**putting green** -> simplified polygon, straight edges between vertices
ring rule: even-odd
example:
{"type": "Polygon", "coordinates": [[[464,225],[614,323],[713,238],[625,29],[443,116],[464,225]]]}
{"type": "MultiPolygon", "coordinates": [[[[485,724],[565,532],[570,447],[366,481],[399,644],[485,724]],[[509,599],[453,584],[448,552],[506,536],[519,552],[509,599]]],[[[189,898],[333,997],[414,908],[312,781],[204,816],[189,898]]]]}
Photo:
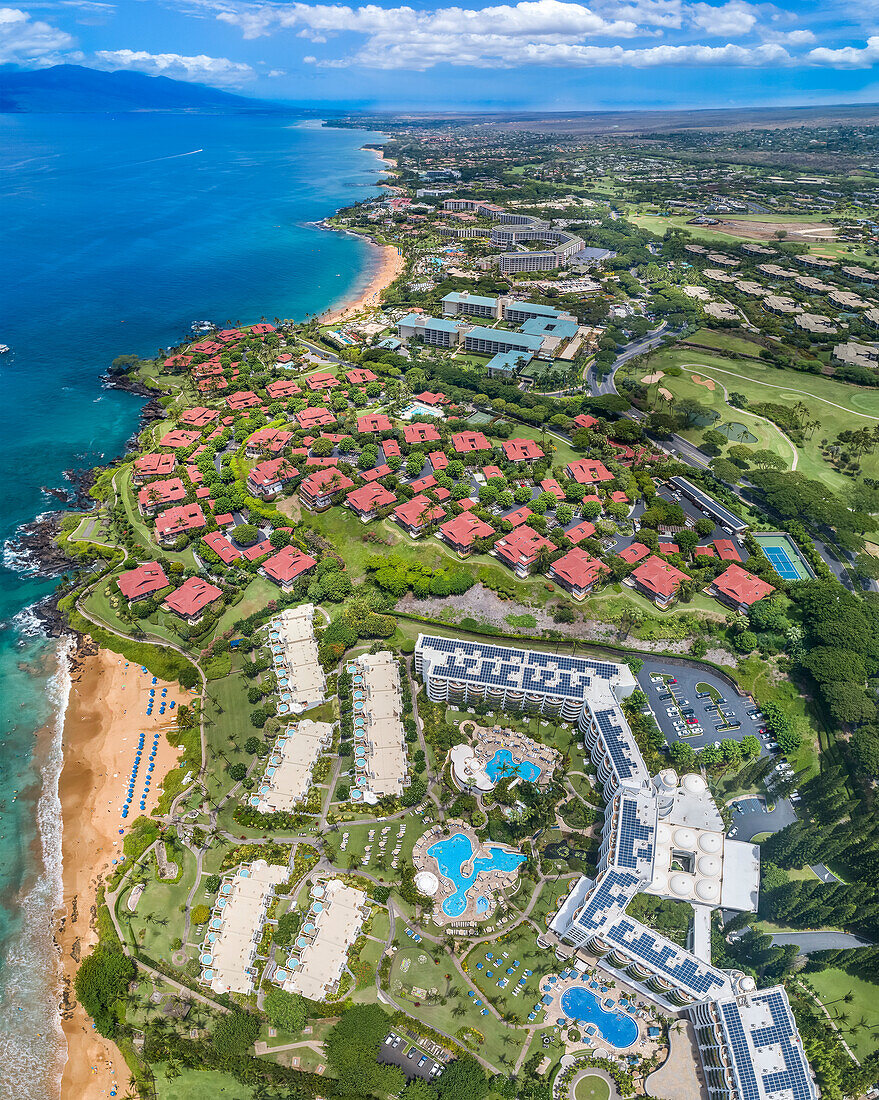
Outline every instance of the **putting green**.
{"type": "Polygon", "coordinates": [[[608,1100],[610,1092],[607,1082],[601,1077],[594,1075],[588,1075],[580,1080],[575,1088],[574,1100],[608,1100]]]}

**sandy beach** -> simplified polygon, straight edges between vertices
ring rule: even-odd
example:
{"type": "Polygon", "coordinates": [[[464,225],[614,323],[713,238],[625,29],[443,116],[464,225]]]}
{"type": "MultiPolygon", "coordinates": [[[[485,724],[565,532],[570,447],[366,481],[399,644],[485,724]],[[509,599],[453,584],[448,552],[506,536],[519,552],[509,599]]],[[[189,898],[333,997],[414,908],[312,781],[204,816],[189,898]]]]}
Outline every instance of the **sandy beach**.
{"type": "Polygon", "coordinates": [[[320,317],[321,323],[334,323],[348,318],[365,308],[379,305],[381,291],[390,285],[404,269],[405,259],[394,246],[373,244],[372,247],[382,250],[381,259],[376,271],[368,284],[356,298],[340,307],[327,312],[320,317]]]}
{"type": "MultiPolygon", "coordinates": [[[[121,1096],[129,1077],[127,1068],[115,1045],[99,1036],[81,1007],[74,1002],[73,981],[79,960],[97,941],[95,926],[96,894],[100,882],[122,851],[121,810],[140,732],[144,733],[148,750],[157,731],[160,735],[150,793],[146,798],[146,815],[155,807],[163,778],[177,764],[178,752],[164,734],[174,726],[173,710],[160,717],[156,706],[151,717],[145,715],[149,687],[154,687],[158,699],[164,686],[178,706],[190,697],[176,684],[152,683],[152,677],[117,655],[84,642],[74,660],[71,675],[72,684],[64,729],[64,763],[59,786],[63,820],[63,908],[56,938],[61,954],[68,1001],[63,1010],[63,1027],[69,1049],[60,1096],[88,1100],[108,1097],[114,1085],[121,1096]]],[[[130,822],[138,816],[147,752],[140,766],[130,822]]]]}

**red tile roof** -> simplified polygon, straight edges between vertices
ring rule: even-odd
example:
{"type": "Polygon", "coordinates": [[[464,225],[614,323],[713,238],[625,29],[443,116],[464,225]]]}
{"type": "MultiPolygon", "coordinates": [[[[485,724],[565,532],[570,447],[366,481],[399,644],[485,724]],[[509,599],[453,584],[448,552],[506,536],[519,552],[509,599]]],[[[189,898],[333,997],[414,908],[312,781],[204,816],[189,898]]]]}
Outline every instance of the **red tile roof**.
{"type": "Polygon", "coordinates": [[[276,331],[275,326],[269,323],[262,322],[252,326],[250,332],[255,335],[264,335],[276,331]]]}
{"type": "Polygon", "coordinates": [[[259,397],[251,391],[238,391],[235,393],[227,396],[226,401],[228,407],[233,410],[238,411],[262,405],[259,397]]]}
{"type": "Polygon", "coordinates": [[[555,550],[555,546],[538,532],[525,525],[516,528],[495,543],[495,550],[499,556],[513,566],[522,565],[530,565],[535,561],[540,551],[545,548],[555,550]]]}
{"type": "Polygon", "coordinates": [[[648,547],[639,542],[633,542],[627,547],[619,552],[619,556],[629,564],[633,564],[647,557],[651,553],[648,547]]]}
{"type": "Polygon", "coordinates": [[[173,429],[164,435],[159,441],[158,446],[176,449],[184,449],[189,447],[198,441],[201,437],[199,432],[195,431],[179,429],[173,429]]]}
{"type": "Polygon", "coordinates": [[[656,555],[652,555],[635,569],[631,575],[639,584],[653,594],[663,600],[669,599],[677,590],[682,582],[688,579],[686,574],[656,555]]]}
{"type": "Polygon", "coordinates": [[[471,431],[462,431],[451,436],[451,443],[454,449],[458,453],[467,453],[491,449],[491,444],[483,433],[471,431]]]}
{"type": "Polygon", "coordinates": [[[675,554],[680,553],[680,548],[676,543],[670,542],[659,542],[659,553],[667,555],[668,554],[675,554]]]}
{"type": "Polygon", "coordinates": [[[599,560],[593,557],[581,548],[575,547],[551,566],[550,573],[578,588],[588,588],[604,573],[609,572],[609,568],[599,560]]]}
{"type": "Polygon", "coordinates": [[[180,422],[195,427],[203,428],[214,421],[219,417],[219,412],[205,407],[198,406],[187,410],[179,417],[180,422]]]}
{"type": "Polygon", "coordinates": [[[418,495],[394,509],[394,516],[410,527],[422,526],[441,518],[445,515],[444,510],[440,507],[431,503],[426,496],[418,495]]]}
{"type": "Polygon", "coordinates": [[[431,488],[436,485],[436,479],[432,474],[428,474],[409,483],[410,489],[417,494],[424,492],[426,489],[431,488]]]}
{"type": "Polygon", "coordinates": [[[610,473],[600,460],[590,459],[581,459],[569,464],[566,468],[566,474],[580,484],[587,485],[603,481],[612,480],[614,475],[610,473]]]}
{"type": "Polygon", "coordinates": [[[507,459],[514,462],[523,461],[532,461],[544,457],[544,451],[534,440],[522,438],[516,438],[502,442],[502,448],[507,459]]]}
{"type": "Polygon", "coordinates": [[[565,532],[566,536],[576,545],[585,539],[593,536],[596,530],[595,526],[589,521],[583,520],[565,532]]]}
{"type": "Polygon", "coordinates": [[[544,492],[550,492],[554,494],[559,501],[564,501],[565,495],[558,481],[553,478],[545,478],[540,483],[541,490],[544,492]]]}
{"type": "Polygon", "coordinates": [[[410,444],[414,444],[439,441],[441,437],[437,427],[433,424],[417,423],[403,425],[403,439],[410,444]]]}
{"type": "Polygon", "coordinates": [[[171,479],[151,482],[138,492],[138,503],[141,510],[162,505],[167,505],[184,500],[187,494],[187,490],[179,476],[171,479]]]}
{"type": "Polygon", "coordinates": [[[151,477],[159,477],[172,473],[176,465],[177,460],[175,455],[153,453],[138,457],[134,463],[134,475],[139,481],[151,477]]]}
{"type": "Polygon", "coordinates": [[[434,393],[429,391],[425,391],[414,396],[414,400],[429,405],[445,404],[449,402],[448,396],[441,392],[434,393]]]}
{"type": "Polygon", "coordinates": [[[401,455],[400,447],[397,441],[393,439],[384,440],[381,445],[385,458],[396,457],[401,455]]]}
{"type": "Polygon", "coordinates": [[[482,468],[482,473],[486,480],[490,480],[497,477],[504,477],[503,471],[497,465],[488,465],[482,468]]]}
{"type": "Polygon", "coordinates": [[[386,464],[381,464],[369,470],[359,472],[358,476],[363,480],[367,482],[373,482],[391,473],[391,468],[386,464]]]}
{"type": "Polygon", "coordinates": [[[393,424],[388,416],[384,414],[368,414],[357,418],[357,433],[368,433],[389,431],[393,429],[393,424]]]}
{"type": "Polygon", "coordinates": [[[293,433],[269,426],[253,433],[246,442],[246,452],[255,454],[263,450],[273,454],[277,454],[290,443],[293,437],[293,433]]]}
{"type": "Polygon", "coordinates": [[[310,390],[315,391],[332,388],[341,384],[335,376],[327,372],[318,372],[305,379],[305,383],[310,390]]]}
{"type": "Polygon", "coordinates": [[[716,556],[713,547],[709,546],[697,546],[694,550],[694,555],[701,557],[708,557],[712,558],[716,556]]]}
{"type": "Polygon", "coordinates": [[[376,375],[371,369],[358,368],[350,370],[346,373],[345,377],[348,382],[354,385],[360,385],[379,380],[376,375]]]}
{"type": "Polygon", "coordinates": [[[493,528],[468,511],[463,512],[440,526],[439,530],[448,540],[457,546],[470,547],[476,539],[487,537],[495,533],[493,528]]]}
{"type": "Polygon", "coordinates": [[[321,468],[306,477],[300,485],[300,490],[313,497],[341,492],[353,487],[354,483],[350,478],[333,468],[321,468]]]}
{"type": "Polygon", "coordinates": [[[388,490],[377,482],[368,484],[350,492],[346,498],[346,503],[360,514],[366,514],[394,503],[397,499],[396,495],[388,490]]]}
{"type": "Polygon", "coordinates": [[[741,562],[741,557],[733,542],[728,539],[716,539],[713,543],[715,549],[718,555],[722,560],[726,560],[734,562],[741,562]]]}
{"type": "Polygon", "coordinates": [[[163,538],[202,528],[206,525],[205,517],[199,504],[191,503],[174,507],[158,514],[156,518],[156,533],[159,538],[163,538]]]}
{"type": "Polygon", "coordinates": [[[731,564],[721,575],[715,578],[713,584],[717,591],[727,596],[739,604],[750,606],[775,591],[774,587],[736,564],[731,564]]]}
{"type": "Polygon", "coordinates": [[[190,577],[177,589],[165,599],[165,605],[172,610],[185,617],[192,617],[200,613],[208,605],[222,596],[222,590],[200,577],[190,577]]]}
{"type": "Polygon", "coordinates": [[[247,486],[259,489],[264,489],[279,482],[283,484],[297,477],[299,472],[284,456],[257,463],[250,471],[247,478],[247,486]]]}
{"type": "Polygon", "coordinates": [[[336,418],[333,412],[329,409],[323,406],[318,406],[314,407],[309,407],[300,411],[296,415],[297,420],[303,430],[309,430],[322,425],[332,424],[336,422],[336,418]]]}
{"type": "Polygon", "coordinates": [[[280,584],[288,584],[297,577],[313,568],[317,563],[316,559],[304,553],[296,547],[287,546],[265,561],[262,568],[269,577],[280,584]]]}
{"type": "Polygon", "coordinates": [[[629,504],[631,503],[627,494],[621,490],[616,490],[611,495],[611,500],[616,503],[622,503],[629,504]]]}
{"type": "Polygon", "coordinates": [[[246,560],[252,562],[265,555],[272,552],[274,548],[269,539],[263,539],[243,551],[243,555],[246,560]]]}
{"type": "Polygon", "coordinates": [[[433,451],[428,454],[428,458],[435,472],[439,472],[447,468],[449,464],[449,460],[443,451],[433,451]]]}
{"type": "Polygon", "coordinates": [[[123,573],[118,577],[117,584],[122,595],[129,600],[146,596],[168,586],[170,583],[161,566],[156,562],[142,564],[135,568],[123,573]]]}
{"type": "Polygon", "coordinates": [[[230,513],[223,513],[219,515],[215,515],[215,521],[219,526],[224,527],[231,526],[234,522],[234,516],[230,513]]]}
{"type": "Polygon", "coordinates": [[[596,418],[588,414],[580,414],[573,418],[573,422],[578,428],[593,429],[597,427],[599,422],[596,418]]]}
{"type": "MultiPolygon", "coordinates": [[[[240,551],[234,547],[227,537],[219,531],[211,531],[203,537],[203,542],[212,550],[216,553],[225,564],[230,564],[238,559],[241,555],[240,551]]],[[[216,517],[218,522],[224,517],[216,517]]]]}
{"type": "Polygon", "coordinates": [[[301,394],[301,387],[291,379],[279,379],[267,385],[266,390],[267,396],[272,400],[276,400],[301,394]]]}
{"type": "Polygon", "coordinates": [[[528,507],[524,505],[502,517],[503,520],[511,523],[514,528],[525,523],[534,513],[528,507]]]}

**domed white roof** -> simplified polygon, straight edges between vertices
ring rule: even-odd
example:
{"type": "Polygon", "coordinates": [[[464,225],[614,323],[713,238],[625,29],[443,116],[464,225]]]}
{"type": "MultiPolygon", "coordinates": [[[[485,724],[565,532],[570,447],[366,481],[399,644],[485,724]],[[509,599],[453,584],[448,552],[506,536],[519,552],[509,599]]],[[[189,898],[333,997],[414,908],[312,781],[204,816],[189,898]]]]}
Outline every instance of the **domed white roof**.
{"type": "Polygon", "coordinates": [[[699,836],[698,845],[703,852],[711,854],[715,854],[719,852],[722,845],[722,841],[720,835],[716,833],[704,832],[699,836]]]}
{"type": "Polygon", "coordinates": [[[720,891],[717,883],[712,880],[699,880],[696,884],[695,891],[698,898],[703,901],[710,902],[716,900],[720,891]]]}
{"type": "Polygon", "coordinates": [[[676,789],[678,784],[678,775],[674,769],[665,769],[659,773],[658,777],[661,786],[669,790],[676,789]]]}
{"type": "Polygon", "coordinates": [[[697,840],[695,832],[691,829],[687,828],[678,828],[674,834],[674,842],[679,847],[689,851],[695,849],[697,840]]]}
{"type": "Polygon", "coordinates": [[[414,881],[416,888],[420,893],[426,896],[435,896],[439,888],[439,881],[437,877],[433,872],[427,871],[422,871],[416,874],[414,881]]]}
{"type": "Polygon", "coordinates": [[[658,893],[666,893],[668,889],[667,877],[665,873],[660,871],[655,873],[650,884],[652,890],[658,893]]]}
{"type": "Polygon", "coordinates": [[[743,975],[738,982],[738,986],[741,992],[752,992],[756,987],[755,979],[749,975],[743,975]]]}
{"type": "Polygon", "coordinates": [[[702,776],[694,773],[691,773],[684,776],[682,780],[682,784],[687,791],[691,793],[700,793],[706,791],[706,783],[702,776]]]}
{"type": "Polygon", "coordinates": [[[690,891],[690,881],[689,877],[681,873],[676,873],[671,877],[670,884],[671,892],[681,897],[689,895],[690,891]]]}
{"type": "Polygon", "coordinates": [[[712,878],[720,874],[721,864],[718,858],[712,855],[702,855],[697,862],[697,868],[700,874],[712,878]]]}
{"type": "Polygon", "coordinates": [[[657,829],[657,842],[661,844],[668,844],[671,840],[671,830],[668,825],[660,822],[657,829]]]}

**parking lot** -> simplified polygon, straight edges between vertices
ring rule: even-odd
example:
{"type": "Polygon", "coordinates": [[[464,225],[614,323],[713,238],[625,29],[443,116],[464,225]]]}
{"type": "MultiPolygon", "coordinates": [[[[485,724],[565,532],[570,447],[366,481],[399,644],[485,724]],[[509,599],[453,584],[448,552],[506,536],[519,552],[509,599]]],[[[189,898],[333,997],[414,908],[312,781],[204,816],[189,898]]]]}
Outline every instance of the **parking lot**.
{"type": "Polygon", "coordinates": [[[386,1038],[379,1051],[378,1062],[396,1066],[402,1070],[408,1080],[421,1078],[427,1081],[434,1081],[442,1072],[444,1068],[443,1063],[436,1061],[398,1032],[392,1031],[386,1038]]]}
{"type": "Polygon", "coordinates": [[[659,659],[644,659],[644,666],[637,676],[639,685],[648,697],[648,703],[660,729],[670,746],[681,740],[697,751],[714,742],[726,739],[740,740],[747,735],[757,736],[761,743],[761,755],[778,751],[770,735],[759,732],[764,728],[759,718],[749,714],[757,709],[749,697],[743,697],[719,677],[704,669],[670,664],[659,659]],[[717,704],[710,695],[705,697],[706,688],[716,694],[717,704]]]}
{"type": "Polygon", "coordinates": [[[781,799],[770,809],[764,796],[740,799],[733,804],[733,821],[727,835],[733,839],[748,842],[755,836],[777,832],[796,820],[796,814],[789,799],[781,799]]]}

